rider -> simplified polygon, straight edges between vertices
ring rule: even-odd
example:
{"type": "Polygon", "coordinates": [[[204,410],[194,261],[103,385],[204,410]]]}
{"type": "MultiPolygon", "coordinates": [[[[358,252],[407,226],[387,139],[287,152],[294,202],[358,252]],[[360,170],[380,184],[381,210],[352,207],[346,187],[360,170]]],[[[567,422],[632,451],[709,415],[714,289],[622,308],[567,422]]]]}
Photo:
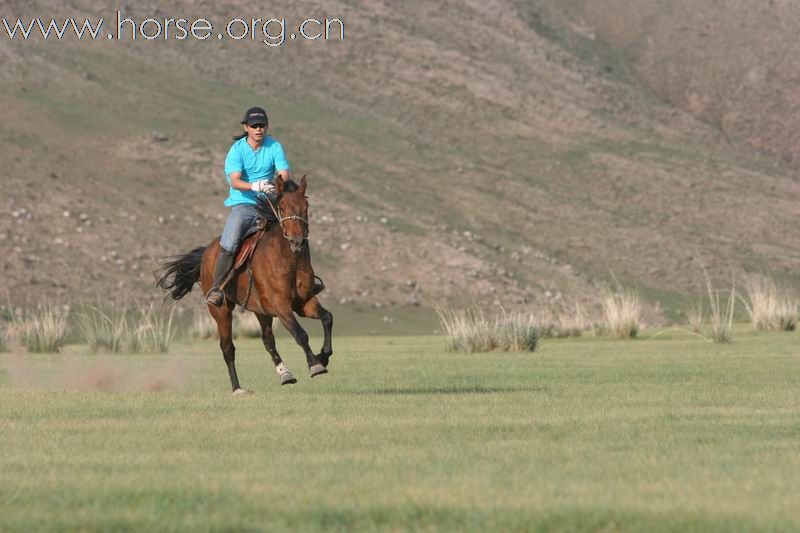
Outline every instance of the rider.
{"type": "Polygon", "coordinates": [[[260,107],[253,107],[247,110],[242,121],[244,133],[235,137],[226,159],[224,170],[230,187],[229,195],[224,204],[231,208],[220,241],[220,251],[216,264],[213,285],[206,296],[207,303],[219,307],[224,303],[224,294],[219,288],[233,265],[236,253],[243,238],[256,224],[259,214],[256,208],[258,193],[265,193],[274,200],[275,187],[272,182],[279,175],[284,180],[290,179],[290,169],[281,144],[266,133],[270,124],[265,110],[260,107]]]}

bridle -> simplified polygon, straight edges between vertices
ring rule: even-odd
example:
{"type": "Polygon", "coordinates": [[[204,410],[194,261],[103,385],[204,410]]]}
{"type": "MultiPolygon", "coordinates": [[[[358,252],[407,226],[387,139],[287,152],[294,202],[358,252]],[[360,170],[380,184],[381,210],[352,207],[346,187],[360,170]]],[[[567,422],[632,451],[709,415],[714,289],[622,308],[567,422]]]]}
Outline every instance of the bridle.
{"type": "Polygon", "coordinates": [[[281,210],[280,206],[275,206],[267,194],[264,194],[267,202],[276,218],[277,218],[282,231],[283,237],[288,240],[290,239],[283,224],[284,220],[299,220],[305,224],[303,234],[304,240],[307,240],[309,232],[309,225],[308,221],[299,215],[281,216],[281,210]]]}

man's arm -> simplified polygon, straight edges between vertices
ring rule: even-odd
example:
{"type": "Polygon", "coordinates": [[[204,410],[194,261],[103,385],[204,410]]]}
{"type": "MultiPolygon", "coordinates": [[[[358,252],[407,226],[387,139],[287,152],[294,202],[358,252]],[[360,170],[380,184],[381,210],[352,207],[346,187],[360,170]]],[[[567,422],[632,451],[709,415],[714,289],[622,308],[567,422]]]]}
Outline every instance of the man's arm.
{"type": "Polygon", "coordinates": [[[242,172],[233,172],[229,175],[231,187],[237,190],[243,191],[247,191],[251,190],[251,184],[241,179],[242,172]]]}
{"type": "Polygon", "coordinates": [[[225,171],[231,187],[236,190],[243,191],[253,190],[251,184],[241,179],[243,172],[243,162],[240,154],[234,144],[229,151],[225,163],[225,171]]]}
{"type": "Polygon", "coordinates": [[[275,179],[279,176],[285,181],[289,180],[291,176],[290,167],[282,146],[277,140],[272,146],[274,157],[276,170],[275,179]]]}

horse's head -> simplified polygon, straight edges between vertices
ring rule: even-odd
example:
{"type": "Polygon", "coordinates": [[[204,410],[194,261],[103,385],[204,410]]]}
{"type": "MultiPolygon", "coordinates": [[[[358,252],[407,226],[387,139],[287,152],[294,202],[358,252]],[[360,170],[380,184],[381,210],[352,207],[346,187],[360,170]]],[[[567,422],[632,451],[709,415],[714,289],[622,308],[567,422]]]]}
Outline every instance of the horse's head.
{"type": "Polygon", "coordinates": [[[303,249],[308,236],[308,202],[305,194],[307,183],[306,175],[303,175],[299,185],[292,181],[285,181],[279,176],[275,179],[274,184],[278,196],[277,205],[281,228],[284,236],[289,242],[291,250],[296,253],[303,249]]]}

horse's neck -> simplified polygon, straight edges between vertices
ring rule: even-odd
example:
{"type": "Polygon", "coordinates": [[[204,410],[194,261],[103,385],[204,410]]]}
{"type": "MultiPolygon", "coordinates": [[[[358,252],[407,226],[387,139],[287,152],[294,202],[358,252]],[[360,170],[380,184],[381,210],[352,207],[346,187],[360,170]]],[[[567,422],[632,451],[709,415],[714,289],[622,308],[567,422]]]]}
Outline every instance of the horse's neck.
{"type": "Polygon", "coordinates": [[[283,235],[280,226],[275,226],[267,231],[262,238],[262,245],[266,243],[273,253],[277,253],[285,264],[296,265],[298,261],[297,254],[293,253],[290,248],[289,242],[283,235]]]}
{"type": "MultiPolygon", "coordinates": [[[[262,237],[262,241],[261,245],[267,244],[270,249],[279,256],[281,261],[288,266],[295,268],[299,266],[301,270],[311,270],[310,255],[310,248],[304,253],[296,253],[291,251],[289,242],[283,235],[280,227],[276,226],[268,231],[262,237]]],[[[310,246],[307,240],[306,247],[310,246]]]]}

